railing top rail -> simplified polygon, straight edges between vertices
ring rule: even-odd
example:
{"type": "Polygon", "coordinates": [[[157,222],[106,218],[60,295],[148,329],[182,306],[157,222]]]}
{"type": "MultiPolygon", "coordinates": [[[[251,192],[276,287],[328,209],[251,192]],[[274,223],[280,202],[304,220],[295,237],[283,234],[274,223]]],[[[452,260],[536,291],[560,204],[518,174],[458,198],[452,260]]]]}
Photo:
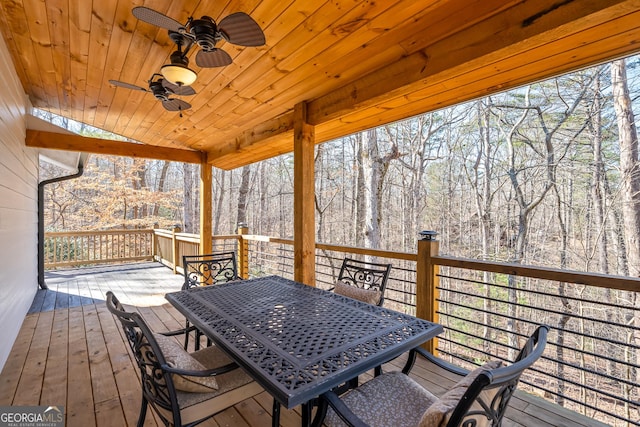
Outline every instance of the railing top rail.
{"type": "Polygon", "coordinates": [[[171,238],[173,234],[173,233],[171,230],[155,229],[153,231],[155,235],[164,237],[168,237],[171,238]]]}
{"type": "Polygon", "coordinates": [[[81,236],[99,235],[130,234],[148,234],[153,233],[153,229],[121,229],[117,230],[108,230],[92,231],[52,232],[47,232],[44,234],[48,237],[58,237],[81,236]]]}
{"type": "Polygon", "coordinates": [[[413,261],[417,261],[417,254],[413,253],[393,251],[382,250],[367,248],[362,248],[346,246],[317,243],[315,248],[320,249],[346,253],[364,255],[369,255],[386,258],[413,261]]]}
{"type": "Polygon", "coordinates": [[[623,276],[616,276],[599,273],[584,272],[546,267],[542,267],[512,263],[507,263],[438,255],[431,258],[434,263],[441,266],[446,266],[474,270],[484,271],[562,282],[587,285],[596,287],[616,289],[627,291],[640,292],[640,278],[636,278],[623,276]]]}
{"type": "Polygon", "coordinates": [[[289,239],[277,238],[268,236],[260,235],[254,235],[246,234],[244,235],[238,236],[245,240],[254,241],[267,242],[293,245],[294,242],[293,239],[289,239]]]}
{"type": "Polygon", "coordinates": [[[175,233],[176,240],[179,241],[194,243],[198,243],[199,245],[200,239],[199,235],[194,234],[190,233],[175,233]]]}
{"type": "MultiPolygon", "coordinates": [[[[413,261],[417,261],[417,253],[412,253],[382,250],[367,248],[361,248],[348,246],[327,244],[321,243],[316,243],[316,249],[326,250],[354,254],[365,255],[369,255],[386,258],[413,261]]],[[[241,237],[246,240],[266,242],[294,245],[293,239],[286,239],[257,235],[242,235],[241,237]]]]}
{"type": "Polygon", "coordinates": [[[212,236],[212,239],[215,240],[224,240],[235,239],[240,240],[242,237],[242,235],[234,234],[230,235],[216,235],[212,236]]]}

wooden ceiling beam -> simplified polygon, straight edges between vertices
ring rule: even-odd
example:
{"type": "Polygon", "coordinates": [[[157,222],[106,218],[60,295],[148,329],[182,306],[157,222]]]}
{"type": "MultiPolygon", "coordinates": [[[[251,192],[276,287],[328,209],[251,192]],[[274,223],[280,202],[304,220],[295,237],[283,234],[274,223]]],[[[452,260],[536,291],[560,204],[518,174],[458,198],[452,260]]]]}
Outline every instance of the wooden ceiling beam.
{"type": "Polygon", "coordinates": [[[38,131],[27,129],[26,140],[26,147],[53,149],[108,155],[124,156],[135,158],[142,158],[189,163],[202,163],[202,152],[198,151],[155,146],[126,142],[87,137],[76,135],[69,135],[43,131],[38,131]]]}
{"type": "MultiPolygon", "coordinates": [[[[575,34],[609,19],[631,13],[637,8],[636,2],[629,0],[616,0],[579,2],[573,1],[541,0],[536,2],[521,3],[504,10],[461,31],[440,39],[418,51],[315,99],[307,101],[308,122],[315,126],[337,120],[361,110],[366,110],[386,101],[415,92],[437,81],[476,72],[487,64],[499,63],[511,57],[516,57],[523,52],[558,40],[558,34],[575,34]]],[[[274,119],[245,132],[233,141],[208,153],[209,163],[226,169],[292,151],[294,143],[286,144],[284,139],[292,139],[291,123],[273,125],[280,119],[274,119]],[[268,155],[254,155],[250,150],[262,152],[261,147],[279,148],[268,155]]],[[[561,71],[550,67],[548,73],[555,74],[561,71]]],[[[316,142],[325,142],[326,138],[319,137],[316,142]]],[[[346,126],[347,132],[353,132],[352,127],[346,126]]],[[[570,61],[564,67],[571,68],[570,61]]],[[[544,78],[537,74],[536,79],[544,78]]]]}
{"type": "Polygon", "coordinates": [[[594,1],[579,2],[575,1],[540,0],[535,2],[527,2],[505,10],[473,26],[440,40],[413,54],[370,73],[355,81],[308,103],[308,121],[315,126],[338,118],[355,110],[365,109],[385,100],[412,92],[415,88],[429,83],[430,78],[442,73],[457,75],[463,74],[465,68],[476,69],[479,62],[486,64],[518,54],[524,48],[529,49],[536,45],[543,45],[557,39],[560,33],[568,34],[585,29],[609,15],[618,16],[624,12],[631,13],[637,6],[634,1],[624,0],[594,1]]]}
{"type": "Polygon", "coordinates": [[[293,112],[291,112],[273,119],[245,132],[231,142],[221,147],[208,151],[208,162],[217,167],[228,170],[237,167],[235,166],[229,167],[234,164],[232,157],[237,157],[238,154],[249,149],[254,149],[259,145],[268,145],[271,140],[275,138],[279,140],[283,137],[287,137],[291,141],[286,150],[279,152],[275,151],[272,156],[264,157],[266,158],[292,151],[293,149],[293,135],[294,121],[293,112]]]}

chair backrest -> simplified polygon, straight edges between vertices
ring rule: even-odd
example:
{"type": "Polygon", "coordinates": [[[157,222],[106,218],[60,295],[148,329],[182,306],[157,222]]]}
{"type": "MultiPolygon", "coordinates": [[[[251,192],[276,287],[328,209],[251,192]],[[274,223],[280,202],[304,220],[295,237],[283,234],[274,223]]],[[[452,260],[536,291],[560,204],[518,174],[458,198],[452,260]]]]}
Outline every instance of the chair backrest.
{"type": "Polygon", "coordinates": [[[381,306],[384,301],[384,293],[392,265],[390,264],[371,263],[348,258],[344,258],[338,277],[338,281],[362,289],[379,291],[381,295],[380,299],[377,305],[381,306]]]}
{"type": "Polygon", "coordinates": [[[221,252],[203,255],[183,256],[183,264],[185,281],[182,288],[184,290],[197,286],[208,285],[226,282],[238,279],[236,259],[235,252],[221,252]]]}
{"type": "Polygon", "coordinates": [[[127,312],[113,293],[110,290],[107,294],[106,304],[109,311],[119,319],[140,371],[141,377],[142,392],[148,403],[154,407],[155,411],[167,425],[181,426],[180,411],[175,388],[171,375],[162,368],[167,365],[161,350],[151,331],[141,316],[135,312],[127,312]],[[172,413],[172,419],[166,418],[172,413]]]}
{"type": "Polygon", "coordinates": [[[515,391],[523,372],[537,361],[544,351],[547,341],[548,327],[543,325],[537,328],[527,341],[514,362],[508,366],[495,369],[482,371],[469,386],[451,415],[446,427],[468,426],[481,426],[485,425],[494,426],[500,425],[510,399],[515,391]]]}

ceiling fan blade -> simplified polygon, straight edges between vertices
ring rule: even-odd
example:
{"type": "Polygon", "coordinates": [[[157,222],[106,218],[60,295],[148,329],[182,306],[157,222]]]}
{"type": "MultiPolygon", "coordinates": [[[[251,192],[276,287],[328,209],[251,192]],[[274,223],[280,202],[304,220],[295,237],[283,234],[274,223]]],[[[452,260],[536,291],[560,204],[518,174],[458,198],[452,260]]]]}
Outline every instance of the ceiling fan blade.
{"type": "Polygon", "coordinates": [[[114,85],[117,86],[125,88],[134,90],[138,90],[146,92],[148,92],[148,90],[142,87],[128,83],[115,80],[109,80],[109,83],[114,85]]]}
{"type": "Polygon", "coordinates": [[[232,63],[232,59],[226,51],[217,48],[212,49],[214,50],[207,51],[201,50],[197,53],[196,58],[196,63],[199,67],[208,68],[219,67],[228,65],[232,63]]]}
{"type": "Polygon", "coordinates": [[[168,91],[172,93],[180,96],[184,96],[195,95],[196,93],[194,89],[191,86],[177,85],[170,82],[165,79],[161,79],[162,84],[168,91]]]}
{"type": "Polygon", "coordinates": [[[162,102],[163,107],[168,111],[183,111],[191,108],[190,104],[182,100],[178,99],[169,99],[167,100],[162,102]]]}
{"type": "Polygon", "coordinates": [[[182,24],[175,20],[161,13],[149,8],[142,6],[137,6],[132,9],[133,15],[140,20],[174,32],[179,32],[181,28],[185,28],[182,24]]]}
{"type": "Polygon", "coordinates": [[[227,16],[220,21],[218,28],[226,40],[231,43],[242,46],[261,46],[265,44],[265,37],[262,30],[255,20],[243,12],[238,12],[227,16]]]}

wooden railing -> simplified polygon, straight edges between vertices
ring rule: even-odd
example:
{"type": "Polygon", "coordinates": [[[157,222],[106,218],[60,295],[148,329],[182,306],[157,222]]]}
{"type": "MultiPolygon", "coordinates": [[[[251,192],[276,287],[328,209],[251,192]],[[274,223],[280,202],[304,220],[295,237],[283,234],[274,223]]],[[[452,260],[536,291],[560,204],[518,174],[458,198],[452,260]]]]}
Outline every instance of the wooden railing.
{"type": "MultiPolygon", "coordinates": [[[[391,262],[393,267],[385,295],[385,306],[444,324],[446,333],[429,343],[429,349],[456,363],[469,366],[489,358],[512,360],[513,354],[526,336],[537,324],[544,323],[552,327],[547,348],[542,360],[523,376],[522,387],[557,403],[612,425],[640,425],[640,394],[637,385],[640,374],[640,279],[592,273],[454,257],[439,254],[438,241],[419,239],[416,253],[402,253],[317,243],[316,248],[316,286],[326,288],[334,283],[344,256],[365,257],[378,262],[391,262]]],[[[91,233],[54,233],[47,235],[56,256],[54,265],[71,265],[153,258],[181,273],[181,256],[199,253],[199,236],[174,230],[150,230],[91,233]],[[142,246],[153,251],[136,253],[136,238],[129,237],[129,243],[107,256],[107,251],[95,250],[105,241],[124,242],[125,235],[149,237],[142,246]],[[68,252],[68,247],[82,248],[82,254],[93,253],[99,255],[93,260],[68,252]]],[[[274,274],[294,278],[293,240],[247,234],[244,228],[237,234],[213,237],[213,251],[232,250],[238,254],[239,274],[245,278],[274,274]]]]}
{"type": "MultiPolygon", "coordinates": [[[[173,269],[174,273],[183,273],[182,258],[185,255],[195,255],[199,253],[200,236],[196,234],[186,233],[182,233],[178,227],[171,230],[153,229],[156,250],[153,254],[154,259],[173,269]]],[[[242,235],[223,235],[213,236],[213,252],[224,251],[233,251],[239,253],[239,270],[242,277],[247,277],[247,273],[243,274],[242,266],[247,265],[247,261],[242,258],[242,253],[247,252],[242,247],[242,235]]]]}
{"type": "Polygon", "coordinates": [[[44,247],[44,266],[49,269],[61,267],[80,266],[107,263],[152,260],[153,249],[153,229],[143,230],[121,230],[78,232],[53,232],[45,234],[44,247]]]}
{"type": "Polygon", "coordinates": [[[438,352],[457,364],[496,357],[512,360],[525,337],[538,323],[551,326],[548,344],[542,359],[523,375],[520,387],[607,424],[617,426],[640,425],[640,394],[637,386],[640,379],[640,279],[522,265],[450,257],[436,254],[428,259],[436,271],[433,276],[432,303],[436,320],[445,327],[445,333],[439,337],[438,352]]]}
{"type": "MultiPolygon", "coordinates": [[[[632,319],[640,319],[640,279],[446,256],[439,254],[439,243],[434,240],[419,240],[416,253],[402,253],[317,243],[316,248],[316,286],[326,288],[334,283],[344,256],[372,258],[379,262],[392,262],[393,268],[385,295],[385,306],[441,323],[445,326],[445,334],[429,343],[429,349],[454,363],[471,367],[481,361],[493,358],[511,360],[527,335],[539,324],[549,324],[552,328],[544,358],[523,376],[521,388],[576,411],[611,425],[639,425],[640,414],[637,381],[640,370],[640,348],[636,336],[640,336],[640,328],[632,319]],[[606,312],[622,312],[617,319],[606,312]],[[608,291],[610,298],[619,302],[613,303],[605,300],[608,291]],[[622,304],[621,298],[632,303],[622,304]]],[[[244,278],[275,273],[293,279],[293,240],[243,234],[221,237],[249,252],[240,268],[244,278]]]]}

